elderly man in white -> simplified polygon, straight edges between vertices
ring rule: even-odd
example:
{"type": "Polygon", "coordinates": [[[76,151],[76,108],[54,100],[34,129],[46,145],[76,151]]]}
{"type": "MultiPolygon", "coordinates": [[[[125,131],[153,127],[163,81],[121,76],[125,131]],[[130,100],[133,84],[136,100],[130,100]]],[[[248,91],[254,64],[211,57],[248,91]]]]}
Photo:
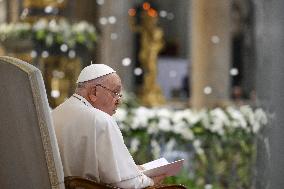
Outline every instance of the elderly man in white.
{"type": "Polygon", "coordinates": [[[144,188],[159,183],[165,176],[159,176],[154,178],[150,178],[143,174],[135,163],[124,143],[122,135],[117,124],[111,116],[114,114],[120,102],[122,85],[120,78],[113,69],[106,65],[102,64],[92,64],[83,69],[78,78],[77,83],[77,88],[74,94],[63,103],[53,110],[52,114],[54,121],[55,129],[64,170],[65,176],[81,176],[91,178],[99,182],[110,184],[122,188],[144,188]]]}

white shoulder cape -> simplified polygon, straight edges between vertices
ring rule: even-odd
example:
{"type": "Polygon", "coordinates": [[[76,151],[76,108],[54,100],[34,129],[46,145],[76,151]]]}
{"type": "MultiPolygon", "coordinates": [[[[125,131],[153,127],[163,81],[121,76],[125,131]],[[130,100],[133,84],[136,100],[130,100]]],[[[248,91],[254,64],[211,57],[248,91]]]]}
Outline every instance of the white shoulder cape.
{"type": "Polygon", "coordinates": [[[109,183],[115,183],[134,178],[142,174],[138,169],[133,159],[124,143],[122,135],[116,123],[111,116],[93,107],[82,97],[77,95],[70,98],[52,112],[55,128],[64,169],[65,176],[84,176],[95,179],[100,182],[109,183]]]}

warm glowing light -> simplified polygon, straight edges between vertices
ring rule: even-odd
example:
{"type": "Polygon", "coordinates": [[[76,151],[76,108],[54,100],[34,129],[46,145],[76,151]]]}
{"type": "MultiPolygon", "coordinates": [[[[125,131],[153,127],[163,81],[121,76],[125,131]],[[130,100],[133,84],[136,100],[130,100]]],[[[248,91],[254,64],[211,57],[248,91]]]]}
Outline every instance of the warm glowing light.
{"type": "Polygon", "coordinates": [[[58,98],[60,95],[60,91],[58,90],[52,90],[51,92],[51,96],[54,98],[58,98]]]}
{"type": "Polygon", "coordinates": [[[148,15],[152,17],[156,17],[157,15],[157,11],[154,9],[150,8],[148,11],[148,15]]]}
{"type": "Polygon", "coordinates": [[[60,46],[60,50],[63,52],[67,52],[68,48],[69,47],[65,44],[63,44],[60,46]]]}
{"type": "Polygon", "coordinates": [[[131,63],[131,59],[128,57],[124,58],[123,57],[122,64],[124,66],[129,66],[131,63]]]}
{"type": "Polygon", "coordinates": [[[74,50],[70,50],[68,53],[69,58],[75,58],[76,56],[76,52],[74,50]]]}
{"type": "Polygon", "coordinates": [[[36,58],[37,56],[37,52],[34,50],[32,50],[30,54],[30,55],[32,58],[36,58]]]}
{"type": "Polygon", "coordinates": [[[116,33],[111,33],[110,37],[112,40],[116,40],[118,38],[118,34],[116,33]]]}
{"type": "Polygon", "coordinates": [[[213,35],[211,38],[212,43],[216,44],[220,43],[220,39],[217,35],[213,35]]]}
{"type": "Polygon", "coordinates": [[[46,8],[45,6],[44,12],[47,13],[51,13],[53,11],[53,7],[51,6],[47,6],[46,8]]]}
{"type": "Polygon", "coordinates": [[[129,9],[128,12],[129,16],[135,16],[136,14],[136,10],[133,8],[129,9]]]}
{"type": "Polygon", "coordinates": [[[174,15],[173,13],[168,13],[166,17],[167,17],[168,20],[173,20],[175,16],[174,15]]]}
{"type": "Polygon", "coordinates": [[[162,16],[164,19],[167,15],[167,11],[163,10],[161,10],[159,14],[161,18],[162,16]]]}
{"type": "Polygon", "coordinates": [[[99,20],[100,24],[105,25],[108,23],[108,19],[105,17],[101,17],[99,20]]]}
{"type": "Polygon", "coordinates": [[[104,0],[98,0],[95,2],[99,5],[103,5],[104,4],[104,0]]]}
{"type": "Polygon", "coordinates": [[[137,76],[141,75],[143,72],[144,71],[140,68],[138,67],[134,69],[134,74],[137,76]]]}
{"type": "Polygon", "coordinates": [[[239,70],[236,68],[232,68],[230,71],[230,75],[235,76],[239,74],[239,70]]]}
{"type": "Polygon", "coordinates": [[[115,24],[116,22],[116,17],[112,16],[111,15],[108,19],[108,22],[111,24],[115,24]]]}
{"type": "Polygon", "coordinates": [[[208,95],[212,93],[212,88],[210,86],[206,86],[203,91],[206,95],[208,95]]]}
{"type": "Polygon", "coordinates": [[[144,10],[149,10],[151,6],[150,7],[150,3],[146,2],[144,2],[143,5],[142,5],[144,10]]]}
{"type": "Polygon", "coordinates": [[[46,51],[43,51],[41,54],[41,55],[43,58],[47,58],[49,55],[50,54],[46,51]]]}

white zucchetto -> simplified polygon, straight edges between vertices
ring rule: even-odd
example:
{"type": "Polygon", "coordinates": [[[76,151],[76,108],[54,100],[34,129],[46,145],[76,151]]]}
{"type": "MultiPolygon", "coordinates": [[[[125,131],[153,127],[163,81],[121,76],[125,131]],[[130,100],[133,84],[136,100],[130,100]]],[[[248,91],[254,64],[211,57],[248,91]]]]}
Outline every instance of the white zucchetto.
{"type": "Polygon", "coordinates": [[[84,82],[98,78],[102,76],[106,75],[117,72],[110,67],[104,64],[91,64],[83,69],[80,74],[76,83],[79,83],[84,82]]]}

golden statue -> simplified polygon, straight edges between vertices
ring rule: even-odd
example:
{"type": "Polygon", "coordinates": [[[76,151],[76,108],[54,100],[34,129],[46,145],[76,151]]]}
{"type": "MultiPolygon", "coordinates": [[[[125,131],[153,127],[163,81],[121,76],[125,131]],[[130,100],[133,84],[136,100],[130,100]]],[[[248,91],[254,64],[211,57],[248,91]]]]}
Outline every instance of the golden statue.
{"type": "Polygon", "coordinates": [[[154,9],[150,9],[147,11],[142,11],[141,16],[141,25],[135,24],[133,16],[129,18],[132,30],[141,34],[140,44],[139,59],[144,71],[144,77],[142,90],[141,95],[141,100],[144,105],[149,106],[154,106],[164,104],[165,100],[160,87],[156,82],[157,72],[157,59],[158,55],[162,48],[164,44],[163,37],[163,32],[161,28],[157,26],[158,18],[157,13],[154,9]]]}

